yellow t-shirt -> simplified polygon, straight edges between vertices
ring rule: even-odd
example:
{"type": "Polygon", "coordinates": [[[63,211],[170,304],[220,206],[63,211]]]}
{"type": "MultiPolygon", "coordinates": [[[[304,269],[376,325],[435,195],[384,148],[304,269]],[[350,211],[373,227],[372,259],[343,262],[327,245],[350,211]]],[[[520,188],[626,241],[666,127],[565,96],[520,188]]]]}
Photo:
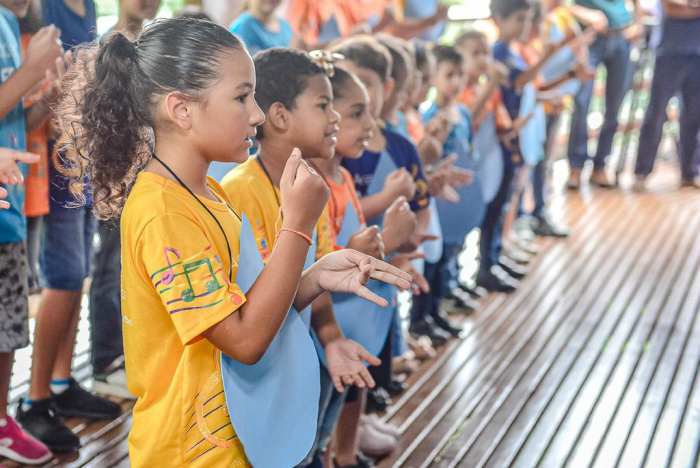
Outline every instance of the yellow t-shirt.
{"type": "MultiPolygon", "coordinates": [[[[184,188],[155,174],[145,172],[140,174],[124,208],[121,221],[122,261],[122,308],[126,366],[129,389],[138,399],[133,411],[133,424],[129,438],[129,449],[132,467],[216,467],[251,466],[228,416],[219,366],[219,351],[201,334],[239,309],[246,299],[239,287],[228,280],[229,256],[225,236],[212,217],[184,188]]],[[[200,198],[219,221],[226,232],[233,262],[231,276],[235,280],[239,247],[240,220],[224,204],[200,198]]],[[[210,185],[220,199],[227,200],[226,194],[211,178],[210,185]]]]}
{"type": "MultiPolygon", "coordinates": [[[[244,163],[238,166],[227,174],[222,180],[221,185],[232,202],[234,209],[240,213],[245,213],[249,219],[264,262],[268,260],[273,248],[277,230],[282,225],[276,225],[279,215],[279,205],[278,200],[280,196],[279,188],[273,186],[257,160],[257,158],[251,157],[244,163]]],[[[325,255],[334,251],[335,240],[331,228],[330,217],[327,204],[316,226],[316,258],[319,259],[325,255]]]]}

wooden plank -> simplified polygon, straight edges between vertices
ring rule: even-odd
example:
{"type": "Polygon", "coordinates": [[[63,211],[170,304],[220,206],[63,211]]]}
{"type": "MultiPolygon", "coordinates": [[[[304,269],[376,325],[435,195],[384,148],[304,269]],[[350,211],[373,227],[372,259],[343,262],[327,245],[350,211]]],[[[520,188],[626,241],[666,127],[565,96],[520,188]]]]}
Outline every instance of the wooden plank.
{"type": "MultiPolygon", "coordinates": [[[[546,322],[536,328],[535,341],[519,352],[519,359],[510,364],[510,372],[503,376],[503,380],[498,386],[498,395],[494,399],[481,402],[480,407],[470,417],[475,423],[467,426],[453,443],[453,449],[449,451],[441,458],[452,461],[442,462],[439,466],[455,466],[462,463],[466,466],[476,466],[495,438],[500,438],[498,434],[520,410],[527,403],[529,394],[537,388],[537,382],[543,378],[547,371],[566,344],[572,337],[585,316],[574,312],[578,309],[587,310],[588,304],[594,300],[598,291],[605,279],[604,268],[611,268],[611,254],[616,250],[613,246],[601,247],[599,243],[595,255],[585,257],[585,267],[579,270],[574,263],[571,268],[572,280],[563,298],[560,299],[556,307],[548,311],[546,322]],[[519,362],[526,354],[527,361],[519,362]],[[488,441],[480,445],[480,440],[488,441]],[[463,459],[469,453],[469,457],[463,459]]],[[[615,230],[604,234],[606,239],[622,233],[626,223],[621,220],[615,226],[615,230]]]]}
{"type": "Polygon", "coordinates": [[[650,442],[659,420],[661,410],[667,400],[672,382],[679,365],[682,353],[690,337],[693,323],[699,311],[700,297],[693,291],[700,291],[700,280],[698,254],[700,250],[700,242],[696,242],[693,251],[686,259],[680,279],[672,285],[666,305],[642,355],[642,361],[636,371],[617,417],[617,425],[611,428],[610,435],[622,436],[624,429],[630,433],[623,444],[609,436],[598,457],[598,461],[617,459],[622,466],[641,466],[650,447],[650,442]]]}
{"type": "MultiPolygon", "coordinates": [[[[485,356],[476,356],[476,363],[483,367],[478,379],[465,379],[471,381],[470,388],[479,395],[471,400],[472,406],[484,397],[488,388],[482,382],[491,375],[493,381],[493,369],[500,364],[500,371],[497,372],[496,376],[500,375],[505,369],[503,365],[503,349],[511,350],[513,334],[519,331],[524,334],[523,324],[531,315],[532,311],[538,309],[539,317],[544,319],[546,314],[543,313],[544,306],[541,302],[542,298],[547,296],[552,289],[556,293],[550,296],[550,306],[554,305],[558,299],[556,292],[564,289],[566,285],[557,282],[557,278],[563,278],[561,273],[565,266],[565,262],[561,262],[557,268],[551,268],[555,265],[546,265],[542,267],[551,277],[542,282],[550,285],[551,289],[541,288],[523,288],[529,293],[522,293],[522,297],[528,299],[527,303],[522,299],[513,299],[508,309],[500,312],[499,315],[508,315],[518,320],[514,322],[505,322],[505,325],[511,324],[507,331],[501,331],[496,342],[490,338],[481,346],[476,348],[489,353],[485,356]],[[531,291],[538,291],[533,295],[531,291]]],[[[449,431],[443,435],[442,431],[437,431],[430,425],[426,425],[423,434],[429,443],[436,437],[449,438],[453,431],[449,431]]],[[[459,426],[464,418],[453,420],[454,413],[450,412],[444,416],[442,412],[435,417],[433,422],[443,428],[448,421],[453,421],[459,426]]],[[[399,450],[403,453],[399,463],[403,461],[410,450],[399,450]]],[[[411,458],[406,463],[410,466],[418,461],[411,458]]],[[[549,259],[560,259],[560,255],[548,255],[549,259]]],[[[536,323],[528,329],[532,334],[537,327],[536,323]]],[[[461,390],[452,398],[459,398],[465,391],[461,390]]],[[[538,272],[533,272],[533,277],[537,276],[538,272]]],[[[437,444],[438,448],[442,444],[437,444]]]]}
{"type": "Polygon", "coordinates": [[[651,447],[647,454],[646,466],[653,467],[669,466],[670,460],[673,453],[673,448],[676,444],[684,413],[691,411],[690,400],[692,396],[693,383],[698,375],[700,367],[700,313],[696,313],[693,329],[682,355],[680,364],[676,369],[670,391],[667,397],[652,440],[651,447]]]}
{"type": "MultiPolygon", "coordinates": [[[[602,431],[607,428],[636,364],[636,354],[632,350],[641,351],[649,331],[655,322],[663,302],[664,294],[676,275],[664,275],[659,272],[672,271],[679,271],[678,265],[682,259],[671,254],[679,249],[679,238],[669,240],[648,268],[655,276],[649,277],[631,303],[626,305],[627,312],[609,340],[606,351],[610,355],[604,360],[599,361],[591,376],[574,404],[567,420],[547,452],[542,463],[548,466],[559,466],[565,460],[575,466],[580,463],[584,465],[591,462],[602,439],[602,431]],[[557,444],[557,439],[561,436],[565,441],[564,445],[557,444]],[[571,451],[571,444],[576,444],[575,450],[571,451]],[[625,353],[626,347],[630,347],[630,353],[625,353]],[[592,402],[593,414],[589,413],[592,402]]],[[[683,232],[685,245],[694,239],[687,232],[680,228],[677,232],[683,232]]]]}
{"type": "Polygon", "coordinates": [[[580,334],[574,337],[567,346],[582,349],[580,353],[567,369],[559,371],[561,375],[558,384],[545,391],[548,395],[542,399],[547,403],[530,415],[523,415],[520,421],[516,421],[499,450],[496,458],[488,462],[492,466],[510,466],[516,456],[520,456],[518,464],[526,466],[535,464],[537,458],[555,432],[569,405],[577,393],[591,368],[602,354],[606,340],[618,317],[610,305],[627,303],[643,275],[636,267],[645,254],[650,258],[661,243],[665,241],[667,232],[661,230],[656,232],[648,231],[645,236],[638,236],[633,247],[626,250],[620,247],[620,252],[625,252],[625,258],[619,265],[614,277],[600,293],[595,304],[585,312],[584,329],[595,325],[592,335],[580,334]]]}
{"type": "MultiPolygon", "coordinates": [[[[593,335],[598,333],[609,304],[621,290],[621,286],[633,270],[636,254],[649,245],[649,238],[653,232],[648,230],[645,237],[629,237],[631,246],[622,244],[615,248],[600,272],[599,278],[588,289],[597,293],[588,295],[587,301],[574,306],[587,312],[581,315],[577,328],[564,339],[559,342],[558,349],[550,353],[546,365],[540,368],[535,380],[522,390],[521,403],[517,409],[511,412],[506,422],[496,425],[492,424],[482,436],[487,442],[483,444],[484,448],[473,452],[482,454],[477,461],[473,454],[463,460],[464,464],[471,466],[508,466],[513,460],[544,412],[548,408],[557,393],[575,390],[577,386],[570,379],[568,385],[563,382],[576,371],[575,365],[591,345],[593,335]]],[[[654,220],[649,218],[642,221],[638,217],[626,226],[633,233],[639,224],[654,220]]],[[[664,232],[657,232],[657,243],[664,239],[664,232]]],[[[513,393],[519,394],[517,387],[513,393]]]]}

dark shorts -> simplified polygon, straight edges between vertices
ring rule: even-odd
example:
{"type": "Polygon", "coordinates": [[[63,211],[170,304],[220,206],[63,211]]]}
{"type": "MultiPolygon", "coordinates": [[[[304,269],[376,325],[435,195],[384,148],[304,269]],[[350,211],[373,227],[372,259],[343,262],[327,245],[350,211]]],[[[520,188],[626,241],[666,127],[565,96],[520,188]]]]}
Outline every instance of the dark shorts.
{"type": "Polygon", "coordinates": [[[97,222],[90,208],[85,207],[70,209],[57,209],[44,216],[43,244],[40,259],[42,286],[47,288],[65,291],[82,291],[84,280],[90,275],[90,270],[92,246],[97,222]]]}

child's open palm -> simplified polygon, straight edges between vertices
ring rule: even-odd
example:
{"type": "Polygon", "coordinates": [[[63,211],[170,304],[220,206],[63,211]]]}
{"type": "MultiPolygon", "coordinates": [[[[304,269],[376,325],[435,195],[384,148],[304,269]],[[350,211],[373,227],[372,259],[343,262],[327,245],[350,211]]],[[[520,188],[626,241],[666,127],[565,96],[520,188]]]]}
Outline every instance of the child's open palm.
{"type": "Polygon", "coordinates": [[[329,342],[325,347],[326,362],[328,370],[335,387],[339,392],[343,392],[345,385],[350,386],[354,385],[361,389],[367,387],[373,388],[375,383],[364,362],[368,362],[371,366],[377,366],[381,364],[381,360],[371,354],[360,345],[354,341],[347,339],[339,339],[329,342]]]}

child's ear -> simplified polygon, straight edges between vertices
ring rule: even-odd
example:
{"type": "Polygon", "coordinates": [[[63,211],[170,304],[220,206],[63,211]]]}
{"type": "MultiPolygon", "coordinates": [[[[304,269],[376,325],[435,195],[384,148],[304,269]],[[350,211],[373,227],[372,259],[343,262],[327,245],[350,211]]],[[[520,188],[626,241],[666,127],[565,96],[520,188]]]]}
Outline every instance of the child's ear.
{"type": "Polygon", "coordinates": [[[289,110],[280,102],[274,102],[265,115],[266,123],[270,125],[278,131],[283,132],[289,128],[291,121],[289,110]]]}
{"type": "Polygon", "coordinates": [[[165,108],[168,118],[184,131],[190,130],[192,126],[192,122],[191,107],[193,103],[180,93],[176,92],[170,92],[165,98],[165,108]]]}
{"type": "Polygon", "coordinates": [[[390,98],[395,88],[395,80],[392,78],[390,78],[385,82],[384,87],[384,99],[387,100],[390,98]]]}

